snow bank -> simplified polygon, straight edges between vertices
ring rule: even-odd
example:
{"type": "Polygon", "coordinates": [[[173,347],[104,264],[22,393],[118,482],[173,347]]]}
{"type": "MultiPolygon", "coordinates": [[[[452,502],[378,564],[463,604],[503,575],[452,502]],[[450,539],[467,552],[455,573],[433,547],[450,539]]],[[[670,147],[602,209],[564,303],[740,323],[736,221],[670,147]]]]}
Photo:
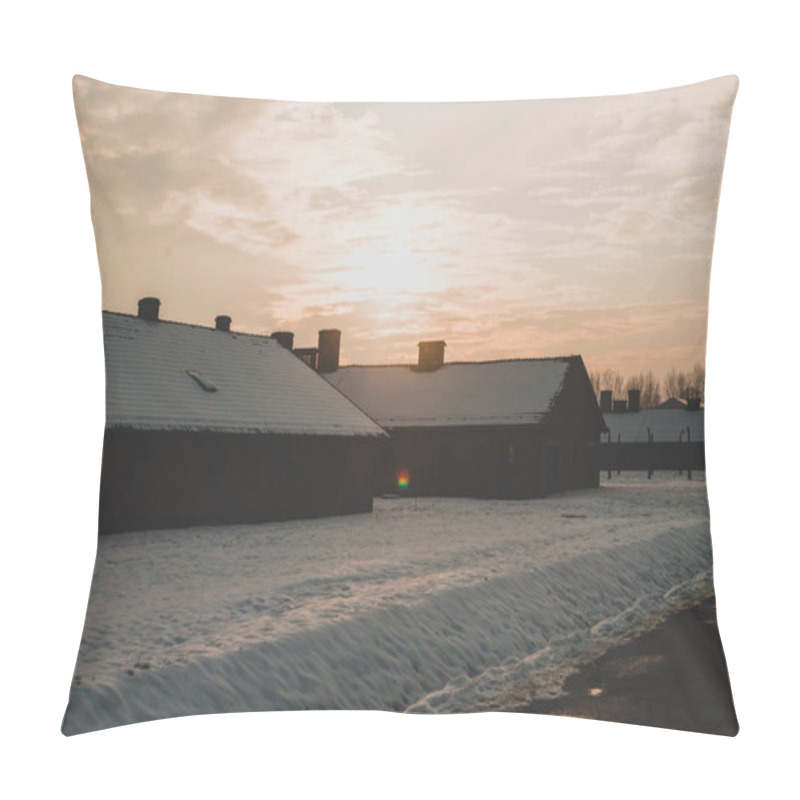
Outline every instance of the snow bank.
{"type": "Polygon", "coordinates": [[[650,626],[684,598],[693,598],[710,588],[711,555],[704,483],[664,480],[618,483],[545,500],[512,502],[445,499],[380,501],[373,515],[232,528],[128,534],[101,539],[83,644],[63,730],[68,734],[168,716],[227,711],[335,708],[438,712],[500,708],[523,693],[553,694],[570,669],[620,640],[650,626]]]}

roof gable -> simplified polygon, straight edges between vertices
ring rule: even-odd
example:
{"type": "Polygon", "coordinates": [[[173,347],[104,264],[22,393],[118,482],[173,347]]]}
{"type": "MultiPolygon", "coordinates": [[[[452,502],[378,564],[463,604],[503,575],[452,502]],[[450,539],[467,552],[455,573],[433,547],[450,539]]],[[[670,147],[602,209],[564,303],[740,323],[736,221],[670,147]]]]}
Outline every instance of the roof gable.
{"type": "Polygon", "coordinates": [[[686,401],[676,397],[671,397],[666,400],[657,406],[655,408],[662,409],[686,409],[687,405],[686,401]]]}
{"type": "Polygon", "coordinates": [[[228,332],[168,321],[151,322],[123,314],[103,312],[104,340],[106,363],[106,426],[158,430],[211,430],[215,431],[329,435],[385,435],[378,425],[309,367],[270,337],[228,332]]]}
{"type": "Polygon", "coordinates": [[[552,407],[562,388],[571,358],[549,358],[447,364],[434,371],[419,371],[410,366],[356,366],[344,367],[324,377],[385,428],[409,427],[507,425],[537,424],[543,420],[552,407]]]}

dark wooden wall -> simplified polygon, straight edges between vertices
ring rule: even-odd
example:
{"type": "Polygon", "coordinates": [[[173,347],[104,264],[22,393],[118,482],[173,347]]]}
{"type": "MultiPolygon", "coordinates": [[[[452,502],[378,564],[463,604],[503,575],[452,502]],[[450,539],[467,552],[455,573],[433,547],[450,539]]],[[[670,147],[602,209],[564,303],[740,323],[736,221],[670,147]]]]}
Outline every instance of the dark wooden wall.
{"type": "Polygon", "coordinates": [[[567,435],[599,442],[601,432],[607,430],[604,418],[600,410],[594,390],[582,359],[576,356],[569,359],[570,363],[565,375],[562,389],[556,401],[547,416],[546,424],[559,427],[567,435]]]}
{"type": "Polygon", "coordinates": [[[601,431],[606,428],[590,380],[580,357],[573,357],[565,376],[564,384],[556,402],[542,422],[536,425],[405,428],[389,429],[390,441],[384,444],[376,484],[379,493],[401,493],[429,496],[464,496],[480,498],[522,498],[539,497],[562,491],[599,486],[598,451],[601,431]],[[409,471],[410,485],[405,491],[398,487],[398,473],[404,469],[409,471]]]}
{"type": "Polygon", "coordinates": [[[629,471],[705,469],[704,442],[630,442],[626,443],[612,442],[600,445],[599,465],[601,469],[622,470],[629,471]]]}
{"type": "Polygon", "coordinates": [[[376,485],[378,493],[403,493],[413,496],[463,496],[481,498],[520,498],[537,497],[565,490],[598,486],[597,442],[568,435],[565,431],[541,426],[508,426],[491,428],[407,428],[390,430],[390,441],[383,444],[376,485]],[[407,469],[410,481],[408,488],[403,490],[398,487],[398,474],[407,469]]]}
{"type": "Polygon", "coordinates": [[[372,437],[304,436],[144,431],[106,429],[101,480],[99,527],[101,533],[221,524],[236,524],[372,511],[374,471],[380,439],[372,437]]]}

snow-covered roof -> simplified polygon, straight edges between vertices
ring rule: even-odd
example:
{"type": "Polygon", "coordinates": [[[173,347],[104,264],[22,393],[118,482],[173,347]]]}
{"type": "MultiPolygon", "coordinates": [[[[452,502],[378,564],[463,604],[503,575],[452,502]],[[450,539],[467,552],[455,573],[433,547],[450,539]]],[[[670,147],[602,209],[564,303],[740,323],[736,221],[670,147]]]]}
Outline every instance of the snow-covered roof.
{"type": "Polygon", "coordinates": [[[158,430],[191,430],[328,435],[386,435],[378,425],[307,365],[271,337],[215,330],[186,324],[163,321],[153,322],[122,314],[103,312],[106,371],[106,426],[158,430]]]}
{"type": "Polygon", "coordinates": [[[561,389],[570,363],[569,358],[552,358],[446,364],[434,371],[421,371],[409,366],[356,366],[342,367],[324,377],[385,428],[447,426],[514,425],[539,423],[551,408],[561,389]]]}
{"type": "Polygon", "coordinates": [[[605,413],[604,418],[611,435],[611,441],[632,442],[648,442],[648,427],[656,442],[686,441],[686,428],[690,431],[691,441],[704,441],[704,410],[689,411],[685,408],[656,408],[642,410],[635,412],[605,413]],[[684,431],[682,438],[680,431],[684,431]]]}

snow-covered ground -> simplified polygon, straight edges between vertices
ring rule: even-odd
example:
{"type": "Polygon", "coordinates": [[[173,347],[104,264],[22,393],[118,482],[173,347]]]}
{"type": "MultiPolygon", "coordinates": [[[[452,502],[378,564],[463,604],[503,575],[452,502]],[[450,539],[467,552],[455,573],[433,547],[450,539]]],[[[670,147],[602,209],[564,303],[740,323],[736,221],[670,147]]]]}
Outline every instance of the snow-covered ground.
{"type": "Polygon", "coordinates": [[[675,607],[711,591],[711,551],[705,483],[701,472],[693,480],[658,472],[650,482],[640,474],[615,475],[598,488],[532,501],[490,501],[459,499],[376,499],[374,513],[306,521],[120,534],[101,538],[84,633],[64,729],[68,733],[184,714],[247,710],[333,708],[450,712],[505,708],[535,695],[555,695],[569,672],[622,639],[649,628],[675,607]]]}

